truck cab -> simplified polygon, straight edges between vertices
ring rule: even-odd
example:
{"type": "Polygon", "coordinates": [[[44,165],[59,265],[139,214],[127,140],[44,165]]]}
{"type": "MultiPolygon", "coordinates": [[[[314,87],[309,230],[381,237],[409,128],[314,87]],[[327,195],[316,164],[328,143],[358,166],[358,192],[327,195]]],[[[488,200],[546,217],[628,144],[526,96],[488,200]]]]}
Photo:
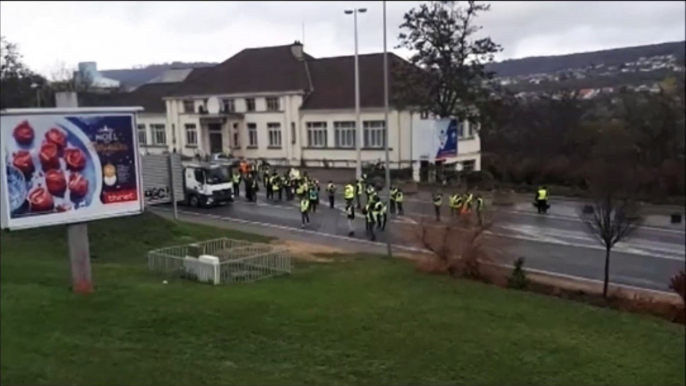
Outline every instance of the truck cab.
{"type": "Polygon", "coordinates": [[[209,164],[205,165],[201,164],[190,164],[185,167],[183,177],[185,201],[188,205],[195,207],[208,207],[234,201],[233,192],[232,188],[230,168],[225,165],[209,164]]]}

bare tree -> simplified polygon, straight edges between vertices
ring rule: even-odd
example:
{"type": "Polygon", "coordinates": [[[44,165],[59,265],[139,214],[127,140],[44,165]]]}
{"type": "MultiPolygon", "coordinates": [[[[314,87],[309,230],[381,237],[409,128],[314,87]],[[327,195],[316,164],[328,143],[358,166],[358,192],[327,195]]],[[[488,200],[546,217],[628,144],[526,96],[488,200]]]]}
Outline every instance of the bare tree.
{"type": "Polygon", "coordinates": [[[482,221],[479,222],[475,213],[448,219],[447,223],[438,223],[424,220],[428,217],[423,216],[420,223],[409,227],[411,235],[423,248],[431,252],[434,257],[428,270],[433,271],[445,272],[453,276],[459,276],[482,279],[483,275],[481,268],[481,263],[493,261],[493,256],[487,249],[487,245],[484,240],[488,232],[497,222],[499,217],[497,211],[489,211],[482,214],[482,221]]]}
{"type": "Polygon", "coordinates": [[[598,238],[605,248],[605,255],[603,296],[607,298],[610,264],[610,256],[612,248],[619,242],[628,238],[641,222],[641,218],[638,212],[636,198],[636,156],[632,140],[628,136],[623,126],[616,123],[606,127],[594,149],[595,160],[589,167],[587,178],[593,197],[580,216],[590,233],[598,238]]]}

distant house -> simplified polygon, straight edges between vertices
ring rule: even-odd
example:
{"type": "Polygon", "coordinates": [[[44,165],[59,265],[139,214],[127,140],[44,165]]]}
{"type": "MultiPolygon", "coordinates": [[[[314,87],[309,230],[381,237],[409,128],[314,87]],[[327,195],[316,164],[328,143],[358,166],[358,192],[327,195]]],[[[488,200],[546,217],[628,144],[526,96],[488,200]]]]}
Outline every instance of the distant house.
{"type": "MultiPolygon", "coordinates": [[[[248,159],[267,159],[271,164],[343,167],[353,167],[356,159],[356,145],[359,141],[362,161],[375,161],[384,157],[384,141],[386,130],[384,116],[383,56],[379,53],[359,55],[360,81],[361,137],[356,136],[354,56],[314,58],[303,51],[303,45],[297,42],[291,45],[245,49],[218,65],[188,70],[170,70],[132,92],[121,94],[116,102],[109,100],[92,103],[143,106],[146,110],[138,115],[139,141],[142,151],[153,152],[171,151],[190,156],[202,156],[221,152],[248,159]]],[[[416,159],[412,146],[413,125],[421,116],[410,108],[402,108],[391,104],[388,120],[388,134],[390,161],[395,164],[416,159]]],[[[449,162],[460,162],[480,170],[480,140],[474,127],[464,121],[458,147],[459,155],[449,162]]],[[[389,52],[389,66],[412,66],[401,58],[389,52]]],[[[391,101],[395,82],[393,72],[389,70],[391,101]]]]}
{"type": "Polygon", "coordinates": [[[599,90],[595,89],[582,89],[580,90],[579,91],[579,95],[583,100],[591,99],[595,97],[599,94],[599,90]]]}

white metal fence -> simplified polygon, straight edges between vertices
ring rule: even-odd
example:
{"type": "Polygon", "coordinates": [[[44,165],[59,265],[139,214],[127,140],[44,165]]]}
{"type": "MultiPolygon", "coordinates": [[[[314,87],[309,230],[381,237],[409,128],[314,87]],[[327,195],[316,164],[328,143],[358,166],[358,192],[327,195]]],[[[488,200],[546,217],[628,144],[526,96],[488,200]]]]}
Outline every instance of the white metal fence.
{"type": "Polygon", "coordinates": [[[175,277],[216,284],[226,284],[255,281],[291,272],[291,257],[289,252],[286,248],[260,243],[256,243],[240,240],[222,238],[190,244],[163,248],[148,252],[148,266],[151,271],[170,277],[175,277]],[[205,255],[217,257],[208,260],[205,255]]]}

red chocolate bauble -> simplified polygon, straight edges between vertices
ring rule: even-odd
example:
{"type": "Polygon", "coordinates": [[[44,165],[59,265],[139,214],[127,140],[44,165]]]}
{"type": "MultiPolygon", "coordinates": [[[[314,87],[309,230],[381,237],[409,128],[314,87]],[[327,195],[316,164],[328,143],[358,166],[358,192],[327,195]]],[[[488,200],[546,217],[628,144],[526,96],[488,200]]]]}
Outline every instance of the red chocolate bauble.
{"type": "Polygon", "coordinates": [[[28,151],[21,150],[14,153],[13,158],[13,166],[20,170],[27,178],[30,178],[34,171],[35,171],[35,167],[31,155],[28,151]]]}
{"type": "Polygon", "coordinates": [[[66,136],[60,129],[52,128],[46,132],[45,137],[48,142],[55,144],[58,148],[60,150],[64,149],[66,145],[66,136]]]}
{"type": "Polygon", "coordinates": [[[76,148],[69,148],[65,150],[65,161],[68,169],[72,171],[80,171],[84,169],[86,163],[86,159],[82,151],[76,148]]]}
{"type": "Polygon", "coordinates": [[[51,169],[45,173],[45,180],[47,189],[49,193],[56,196],[63,197],[67,187],[66,180],[63,170],[51,169]]]}
{"type": "Polygon", "coordinates": [[[39,157],[43,171],[47,171],[51,169],[60,169],[58,146],[53,143],[49,142],[43,144],[40,150],[39,157]]]}
{"type": "Polygon", "coordinates": [[[37,187],[29,193],[28,198],[31,213],[32,212],[43,212],[52,210],[54,207],[54,203],[52,195],[43,187],[37,187]]]}
{"type": "Polygon", "coordinates": [[[34,136],[34,129],[30,125],[26,119],[18,124],[14,130],[13,135],[15,139],[19,144],[24,145],[29,145],[33,142],[34,136]]]}
{"type": "Polygon", "coordinates": [[[87,194],[88,190],[88,180],[79,173],[74,172],[70,174],[68,186],[72,198],[83,198],[87,194]]]}

